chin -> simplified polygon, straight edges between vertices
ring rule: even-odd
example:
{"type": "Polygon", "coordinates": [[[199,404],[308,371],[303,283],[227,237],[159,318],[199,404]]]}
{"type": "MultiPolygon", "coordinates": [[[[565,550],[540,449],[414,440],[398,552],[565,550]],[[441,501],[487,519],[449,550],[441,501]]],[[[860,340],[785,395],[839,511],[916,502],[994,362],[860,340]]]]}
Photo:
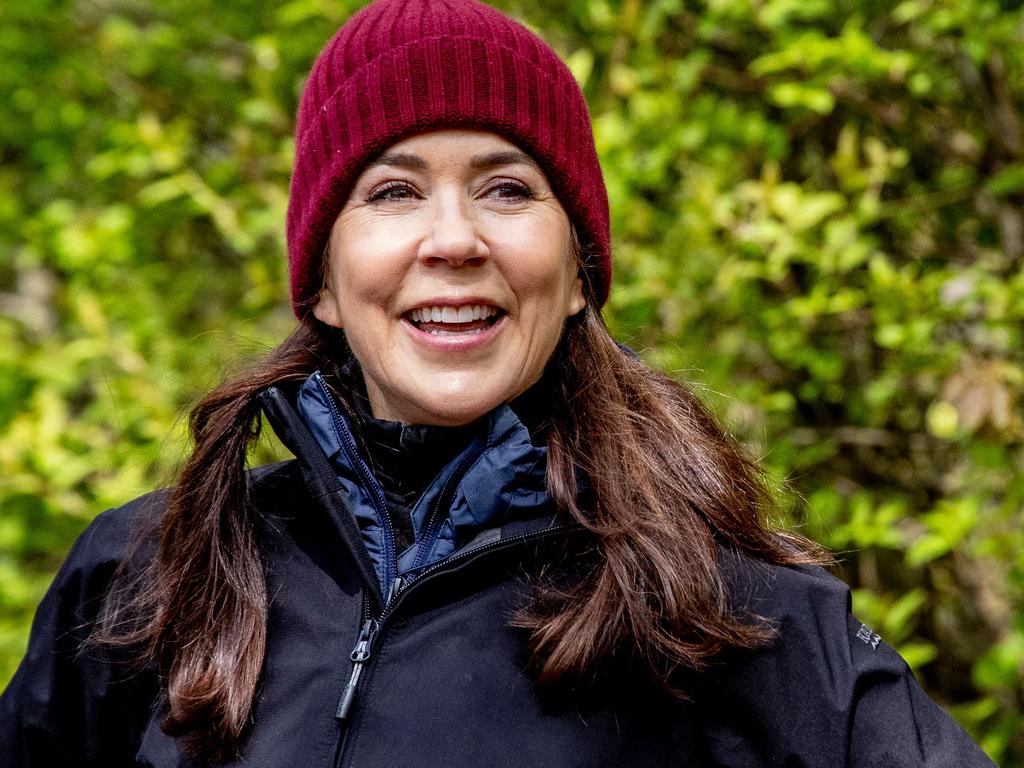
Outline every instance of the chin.
{"type": "Polygon", "coordinates": [[[437,388],[431,397],[425,398],[418,403],[418,410],[428,422],[443,426],[458,426],[470,423],[484,416],[505,401],[504,393],[489,393],[481,392],[479,385],[475,387],[460,382],[454,386],[437,388]],[[441,396],[436,395],[443,392],[441,396]]]}
{"type": "Polygon", "coordinates": [[[461,426],[472,422],[486,415],[501,403],[501,401],[492,402],[488,401],[480,403],[462,401],[453,407],[450,399],[448,402],[432,404],[430,408],[424,410],[425,414],[429,414],[432,423],[442,426],[461,426]]]}
{"type": "MultiPolygon", "coordinates": [[[[441,426],[461,426],[481,418],[512,398],[520,391],[519,378],[505,375],[505,367],[494,366],[489,370],[434,371],[410,365],[404,369],[407,373],[402,380],[387,382],[393,386],[380,388],[380,410],[390,420],[413,424],[431,424],[441,426]]],[[[371,391],[370,380],[367,389],[371,391]]]]}

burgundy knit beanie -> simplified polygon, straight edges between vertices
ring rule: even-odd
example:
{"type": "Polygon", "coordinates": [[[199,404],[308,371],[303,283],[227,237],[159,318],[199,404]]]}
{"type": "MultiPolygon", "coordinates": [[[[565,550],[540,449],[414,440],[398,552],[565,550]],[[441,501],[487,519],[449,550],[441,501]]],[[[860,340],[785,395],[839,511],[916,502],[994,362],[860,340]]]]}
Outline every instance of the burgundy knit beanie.
{"type": "Polygon", "coordinates": [[[320,264],[332,226],[362,168],[385,149],[405,137],[442,127],[483,129],[499,133],[530,154],[540,164],[577,231],[599,307],[607,298],[611,276],[608,202],[585,100],[569,69],[540,38],[510,18],[476,0],[377,0],[353,16],[326,45],[312,67],[298,110],[295,157],[287,219],[287,234],[293,309],[300,318],[320,289],[320,264]]]}

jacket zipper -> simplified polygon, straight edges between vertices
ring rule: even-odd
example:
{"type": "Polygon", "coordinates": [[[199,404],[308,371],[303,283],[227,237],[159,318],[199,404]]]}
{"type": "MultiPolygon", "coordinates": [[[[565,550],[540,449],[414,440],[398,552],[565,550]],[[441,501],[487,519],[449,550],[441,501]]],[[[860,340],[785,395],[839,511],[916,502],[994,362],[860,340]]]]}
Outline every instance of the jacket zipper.
{"type": "MultiPolygon", "coordinates": [[[[325,392],[346,453],[359,474],[364,486],[368,490],[385,532],[385,575],[388,586],[384,607],[377,617],[373,617],[365,590],[362,603],[360,630],[350,656],[352,671],[337,705],[335,716],[340,723],[349,720],[356,704],[360,681],[385,621],[395,610],[407,586],[427,580],[430,575],[466,560],[534,538],[540,538],[570,529],[570,525],[561,525],[515,536],[455,554],[425,569],[416,576],[406,579],[397,573],[397,555],[394,550],[394,535],[383,491],[359,452],[346,420],[342,418],[322,378],[318,383],[325,392]]],[[[423,541],[419,545],[413,568],[420,567],[440,529],[438,512],[446,503],[454,479],[461,476],[465,467],[478,457],[478,452],[460,462],[446,479],[430,517],[423,541]]]]}
{"type": "MultiPolygon", "coordinates": [[[[349,680],[338,703],[335,716],[340,721],[346,720],[353,706],[363,668],[370,658],[376,638],[380,629],[380,616],[376,619],[372,617],[368,598],[364,592],[361,610],[361,628],[355,645],[350,655],[352,670],[349,680]]],[[[404,586],[405,580],[397,575],[392,582],[386,598],[385,607],[392,603],[404,586]]]]}
{"type": "Polygon", "coordinates": [[[385,547],[385,575],[384,584],[392,584],[397,575],[397,556],[394,543],[394,533],[382,488],[359,452],[353,436],[346,420],[342,418],[334,399],[323,380],[320,376],[318,383],[325,394],[345,450],[351,463],[356,469],[362,481],[364,488],[368,490],[384,531],[385,547]]]}
{"type": "Polygon", "coordinates": [[[442,524],[440,511],[450,504],[450,495],[454,495],[454,489],[449,494],[449,489],[457,485],[456,479],[461,480],[468,466],[479,457],[481,451],[476,451],[458,463],[454,469],[449,473],[444,482],[425,529],[423,538],[418,546],[416,556],[410,570],[415,571],[422,566],[439,533],[442,524]]]}
{"type": "Polygon", "coordinates": [[[462,562],[533,539],[539,539],[567,531],[575,526],[563,524],[514,536],[503,540],[483,545],[461,553],[457,553],[429,567],[413,580],[406,582],[400,575],[392,581],[385,606],[381,613],[375,618],[370,615],[368,600],[364,595],[361,615],[364,619],[355,645],[350,655],[352,670],[349,680],[339,700],[335,716],[341,723],[351,718],[357,698],[358,687],[366,665],[371,658],[374,646],[387,620],[394,612],[408,593],[440,571],[448,570],[462,562]]]}
{"type": "Polygon", "coordinates": [[[335,717],[342,722],[347,719],[354,703],[360,677],[365,663],[369,660],[372,650],[373,644],[379,630],[379,623],[370,617],[363,624],[355,646],[350,655],[352,663],[352,670],[350,678],[339,701],[335,717]]]}
{"type": "MultiPolygon", "coordinates": [[[[366,664],[369,660],[383,619],[407,582],[397,571],[397,556],[394,545],[394,535],[383,492],[378,482],[360,455],[347,423],[340,415],[332,396],[327,392],[327,398],[344,447],[352,464],[356,467],[365,488],[370,491],[376,510],[385,530],[385,576],[389,585],[384,608],[376,620],[372,615],[368,600],[364,594],[361,612],[361,628],[355,645],[350,655],[352,670],[349,680],[339,700],[335,715],[336,719],[343,722],[348,719],[356,700],[359,682],[366,664]]],[[[459,463],[449,474],[442,488],[427,525],[426,534],[418,549],[413,568],[420,567],[440,529],[439,511],[445,504],[454,480],[462,475],[465,467],[479,456],[478,452],[459,463]]],[[[326,385],[322,380],[318,384],[326,391],[326,385]]]]}

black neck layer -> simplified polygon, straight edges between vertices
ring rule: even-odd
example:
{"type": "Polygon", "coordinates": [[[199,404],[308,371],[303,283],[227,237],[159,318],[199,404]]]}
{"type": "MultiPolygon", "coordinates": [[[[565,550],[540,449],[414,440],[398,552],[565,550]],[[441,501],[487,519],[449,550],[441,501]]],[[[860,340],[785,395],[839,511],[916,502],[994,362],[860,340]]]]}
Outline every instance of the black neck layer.
{"type": "MultiPolygon", "coordinates": [[[[374,418],[361,369],[353,362],[342,369],[341,391],[349,393],[351,410],[355,418],[355,431],[361,439],[363,451],[384,492],[388,510],[395,536],[396,551],[401,553],[415,542],[410,512],[417,500],[445,466],[451,462],[486,426],[486,417],[462,426],[413,425],[374,418]]],[[[544,442],[550,398],[543,379],[509,404],[528,430],[535,445],[544,442]]]]}

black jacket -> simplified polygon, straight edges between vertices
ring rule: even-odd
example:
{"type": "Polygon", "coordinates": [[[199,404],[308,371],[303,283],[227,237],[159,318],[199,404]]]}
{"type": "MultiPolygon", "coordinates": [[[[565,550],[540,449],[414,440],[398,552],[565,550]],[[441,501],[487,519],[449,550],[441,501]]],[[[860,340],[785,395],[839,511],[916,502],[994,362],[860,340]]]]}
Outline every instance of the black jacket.
{"type": "MultiPolygon", "coordinates": [[[[517,489],[504,469],[503,454],[525,431],[491,429],[471,467],[482,467],[467,490],[457,476],[432,491],[443,506],[464,503],[471,514],[490,504],[482,526],[452,529],[454,554],[410,570],[395,590],[387,565],[366,548],[368,520],[352,508],[369,493],[355,464],[348,480],[285,396],[273,389],[263,399],[269,418],[297,460],[256,470],[250,475],[270,598],[267,656],[242,765],[259,768],[502,766],[730,766],[956,768],[992,765],[956,724],[924,694],[899,656],[849,614],[849,590],[819,568],[770,567],[736,555],[728,559],[733,601],[777,626],[777,639],[765,650],[730,653],[710,672],[689,681],[690,701],[673,701],[623,670],[583,689],[540,691],[522,665],[523,632],[510,627],[509,618],[524,601],[530,576],[546,563],[570,561],[575,533],[533,489],[518,499],[517,514],[503,514],[517,489]],[[497,505],[484,500],[480,484],[486,478],[497,505]]],[[[152,494],[98,517],[76,544],[37,612],[27,656],[0,701],[0,766],[184,766],[175,742],[158,728],[163,702],[152,670],[133,671],[116,656],[81,646],[134,525],[159,513],[165,496],[152,494]]]]}

